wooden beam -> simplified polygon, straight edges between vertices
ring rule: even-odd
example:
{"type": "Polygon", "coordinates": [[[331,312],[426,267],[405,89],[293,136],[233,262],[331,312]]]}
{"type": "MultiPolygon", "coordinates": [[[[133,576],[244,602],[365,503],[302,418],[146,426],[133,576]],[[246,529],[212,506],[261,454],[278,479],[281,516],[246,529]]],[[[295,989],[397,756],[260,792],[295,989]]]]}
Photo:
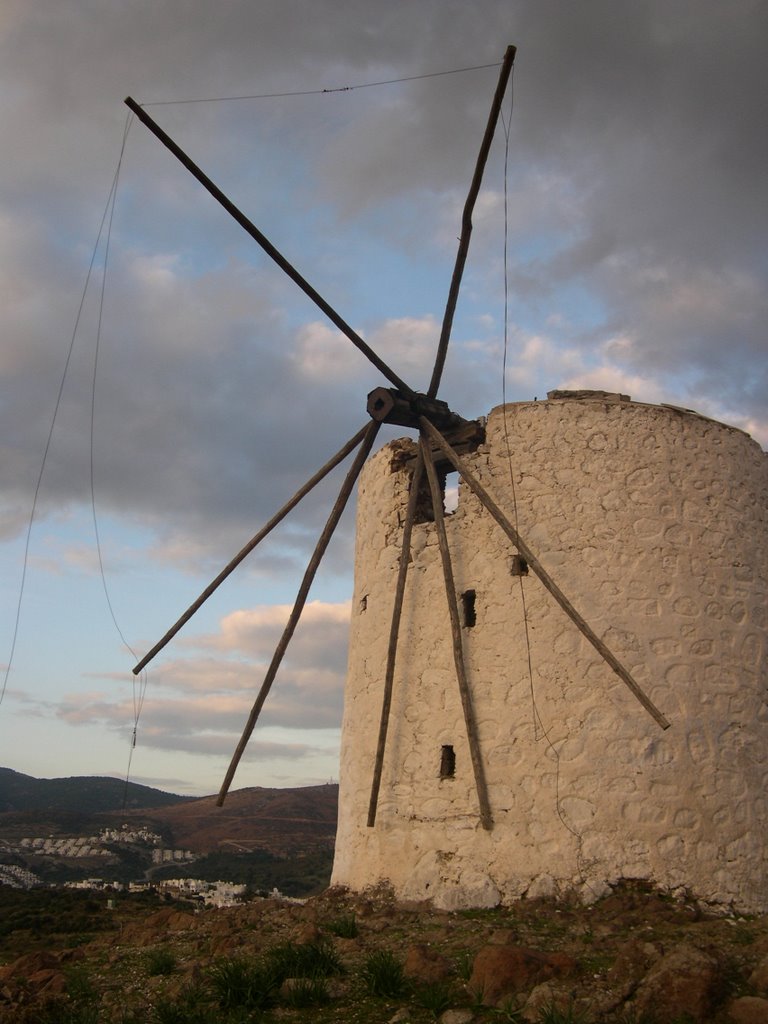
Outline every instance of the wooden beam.
{"type": "Polygon", "coordinates": [[[636,698],[663,730],[669,728],[670,723],[601,639],[596,634],[563,593],[484,487],[480,483],[463,460],[452,448],[436,428],[422,417],[421,425],[424,432],[435,442],[510,539],[529,566],[556,601],[595,649],[627,686],[636,698]]]}
{"type": "Polygon", "coordinates": [[[474,173],[463,211],[461,234],[441,330],[436,359],[428,392],[429,397],[433,397],[437,394],[444,366],[461,281],[469,247],[472,230],[472,215],[478,194],[505,91],[515,58],[516,48],[510,45],[505,52],[497,86],[493,99],[491,109],[478,156],[474,173]]]}
{"type": "Polygon", "coordinates": [[[341,489],[308,564],[292,610],[238,744],[217,798],[217,806],[222,806],[240,760],[252,733],[286,650],[300,618],[314,577],[365,461],[369,454],[381,424],[372,421],[367,427],[364,439],[342,485],[341,489]]]}
{"type": "Polygon", "coordinates": [[[423,460],[419,454],[411,477],[410,490],[403,531],[397,581],[390,628],[381,715],[367,821],[367,828],[375,825],[390,713],[401,616],[410,555],[411,538],[424,466],[423,460]]]}
{"type": "Polygon", "coordinates": [[[491,830],[493,823],[479,741],[463,654],[461,630],[451,561],[444,520],[443,497],[427,439],[422,435],[420,442],[433,504],[434,520],[436,526],[449,614],[454,661],[479,805],[481,823],[484,829],[491,830]]]}
{"type": "Polygon", "coordinates": [[[174,141],[159,126],[143,108],[130,96],[123,101],[136,116],[224,208],[243,229],[251,236],[270,257],[326,315],[335,325],[395,387],[412,396],[414,392],[367,344],[360,336],[312,286],[269,240],[174,141]]]}

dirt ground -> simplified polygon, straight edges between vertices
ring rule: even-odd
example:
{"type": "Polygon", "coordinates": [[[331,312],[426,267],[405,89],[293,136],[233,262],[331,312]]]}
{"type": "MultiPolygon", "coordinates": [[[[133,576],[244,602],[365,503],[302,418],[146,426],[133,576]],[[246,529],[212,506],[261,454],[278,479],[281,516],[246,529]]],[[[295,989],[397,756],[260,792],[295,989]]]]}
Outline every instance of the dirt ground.
{"type": "MultiPolygon", "coordinates": [[[[481,1024],[498,1020],[585,1024],[682,1024],[686,1022],[745,1024],[768,1022],[768,918],[709,912],[692,900],[675,900],[636,883],[625,883],[590,907],[567,901],[525,900],[496,910],[440,912],[427,905],[398,903],[384,889],[358,895],[331,890],[301,903],[264,899],[228,909],[201,910],[176,904],[137,913],[127,900],[112,911],[109,926],[88,941],[39,941],[19,958],[7,947],[0,973],[0,1020],[5,1024],[207,1024],[211,1022],[292,1021],[414,1024],[437,1019],[446,1024],[481,1024]],[[212,971],[223,974],[235,964],[256,964],[289,947],[330,949],[336,966],[311,996],[293,979],[284,980],[261,1009],[255,1002],[222,1001],[221,989],[211,988],[212,971]],[[377,993],[372,966],[379,958],[395,975],[402,968],[402,981],[377,993]]],[[[26,947],[19,932],[17,952],[26,947]]]]}

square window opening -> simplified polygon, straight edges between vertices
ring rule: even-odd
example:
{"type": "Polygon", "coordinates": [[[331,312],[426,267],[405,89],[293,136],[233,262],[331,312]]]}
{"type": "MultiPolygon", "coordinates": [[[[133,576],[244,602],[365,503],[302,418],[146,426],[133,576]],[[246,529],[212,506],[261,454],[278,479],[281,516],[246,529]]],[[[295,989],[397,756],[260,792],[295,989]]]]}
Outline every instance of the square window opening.
{"type": "Polygon", "coordinates": [[[529,571],[528,563],[526,561],[521,555],[517,554],[512,557],[510,572],[512,576],[527,576],[529,571]]]}
{"type": "MultiPolygon", "coordinates": [[[[441,461],[436,458],[435,467],[441,497],[444,515],[452,515],[458,505],[458,472],[454,470],[452,464],[446,460],[441,461]]],[[[416,509],[415,524],[421,524],[434,522],[434,513],[430,488],[425,470],[422,475],[416,509]]]]}
{"type": "Polygon", "coordinates": [[[455,778],[456,761],[454,749],[452,745],[443,745],[441,748],[440,771],[440,779],[455,778]]]}
{"type": "Polygon", "coordinates": [[[476,591],[473,589],[462,592],[461,597],[464,625],[467,628],[473,628],[476,624],[476,591]]]}

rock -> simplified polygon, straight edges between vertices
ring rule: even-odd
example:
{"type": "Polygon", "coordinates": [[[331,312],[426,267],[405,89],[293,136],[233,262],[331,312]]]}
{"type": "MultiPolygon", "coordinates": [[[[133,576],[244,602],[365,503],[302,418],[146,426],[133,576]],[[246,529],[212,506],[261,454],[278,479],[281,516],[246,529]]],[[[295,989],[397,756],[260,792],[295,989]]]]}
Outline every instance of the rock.
{"type": "Polygon", "coordinates": [[[570,974],[576,968],[576,962],[565,953],[545,953],[519,946],[503,945],[489,945],[482,948],[475,958],[472,973],[468,985],[469,990],[480,997],[484,1005],[497,1006],[508,996],[522,992],[526,992],[545,981],[570,974]]]}
{"type": "Polygon", "coordinates": [[[388,1024],[406,1024],[410,1021],[411,1013],[407,1008],[404,1007],[400,1009],[389,1019],[388,1024]]]}
{"type": "Polygon", "coordinates": [[[768,1024],[768,999],[752,996],[747,996],[733,1000],[728,1008],[728,1019],[735,1024],[768,1024]]]}
{"type": "Polygon", "coordinates": [[[756,991],[760,995],[768,995],[768,957],[766,957],[756,966],[749,978],[749,983],[756,991]]]}
{"type": "Polygon", "coordinates": [[[606,976],[606,982],[610,988],[614,992],[622,999],[627,999],[636,989],[654,962],[658,960],[660,955],[654,946],[646,942],[641,942],[635,939],[630,939],[618,948],[614,962],[606,976]]]}
{"type": "Polygon", "coordinates": [[[572,1020],[573,998],[571,993],[548,981],[536,986],[531,992],[522,1009],[520,1015],[523,1020],[535,1023],[541,1021],[543,1013],[553,1010],[561,1012],[563,1020],[572,1020]]]}
{"type": "Polygon", "coordinates": [[[29,989],[34,992],[40,994],[45,994],[47,997],[63,995],[67,988],[65,975],[60,971],[55,969],[47,968],[38,971],[28,976],[26,982],[29,989]]]}
{"type": "Polygon", "coordinates": [[[0,981],[28,979],[33,975],[44,970],[56,969],[59,965],[59,958],[56,954],[48,952],[36,952],[23,955],[0,969],[0,981]]]}
{"type": "Polygon", "coordinates": [[[658,961],[638,987],[634,1006],[639,1014],[664,1012],[665,1020],[686,1015],[694,1022],[706,1021],[711,1010],[719,971],[717,962],[712,956],[693,946],[684,944],[678,947],[658,961]]]}
{"type": "Polygon", "coordinates": [[[439,1018],[439,1024],[470,1024],[474,1019],[474,1015],[471,1010],[465,1009],[450,1009],[443,1012],[439,1018]]]}
{"type": "Polygon", "coordinates": [[[295,936],[295,941],[300,944],[308,944],[320,942],[322,936],[319,928],[313,921],[305,924],[296,931],[295,936]]]}
{"type": "Polygon", "coordinates": [[[426,984],[430,984],[447,979],[453,972],[452,966],[448,959],[431,947],[424,944],[416,944],[409,947],[406,953],[404,971],[408,977],[426,984]]]}

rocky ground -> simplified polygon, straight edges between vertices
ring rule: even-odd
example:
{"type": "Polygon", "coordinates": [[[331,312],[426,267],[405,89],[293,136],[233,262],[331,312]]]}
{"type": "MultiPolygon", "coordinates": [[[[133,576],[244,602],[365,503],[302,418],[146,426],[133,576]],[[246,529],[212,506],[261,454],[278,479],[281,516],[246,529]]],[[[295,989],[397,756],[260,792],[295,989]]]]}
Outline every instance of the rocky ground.
{"type": "Polygon", "coordinates": [[[493,911],[439,912],[427,906],[398,904],[384,890],[356,896],[332,890],[300,904],[261,899],[237,908],[196,911],[175,906],[148,908],[141,916],[119,904],[107,930],[84,944],[41,943],[19,958],[10,949],[0,970],[0,1023],[7,1024],[210,1024],[214,1022],[330,1022],[480,1024],[499,1021],[527,1021],[542,1024],[680,1024],[694,1022],[753,1024],[768,1022],[768,918],[710,914],[693,901],[676,901],[638,885],[626,884],[590,907],[546,900],[527,900],[493,911]]]}

